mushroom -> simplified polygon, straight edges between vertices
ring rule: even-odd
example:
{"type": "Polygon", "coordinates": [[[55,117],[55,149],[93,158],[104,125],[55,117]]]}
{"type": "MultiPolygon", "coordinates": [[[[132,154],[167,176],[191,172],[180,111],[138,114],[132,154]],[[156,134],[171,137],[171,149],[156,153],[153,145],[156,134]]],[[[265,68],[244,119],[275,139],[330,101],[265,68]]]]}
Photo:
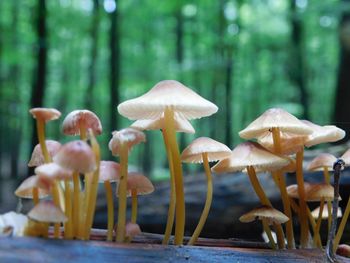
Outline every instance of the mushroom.
{"type": "Polygon", "coordinates": [[[128,153],[134,145],[138,144],[146,141],[144,133],[138,130],[131,128],[127,128],[119,131],[114,131],[112,134],[113,136],[109,143],[109,148],[114,156],[120,156],[120,178],[118,190],[119,197],[118,210],[118,222],[116,242],[124,242],[125,238],[126,209],[127,182],[128,168],[128,153]]]}
{"type": "MultiPolygon", "coordinates": [[[[32,153],[31,158],[28,164],[29,167],[35,167],[41,165],[45,163],[44,156],[43,156],[40,144],[37,144],[34,148],[33,152],[32,153]]],[[[48,151],[50,157],[53,158],[53,157],[59,150],[62,144],[54,140],[45,140],[46,147],[48,151]]]]}
{"type": "Polygon", "coordinates": [[[111,184],[111,182],[118,182],[120,178],[120,166],[118,163],[111,161],[101,161],[100,164],[99,182],[104,183],[106,195],[107,203],[108,216],[107,229],[108,229],[107,234],[107,241],[112,241],[113,239],[114,214],[113,194],[111,184]]]}
{"type": "Polygon", "coordinates": [[[137,98],[126,101],[122,103],[117,107],[120,114],[132,120],[149,119],[157,119],[164,116],[164,133],[170,148],[172,164],[168,165],[173,167],[175,176],[174,176],[176,195],[176,219],[174,244],[179,245],[183,243],[183,239],[185,223],[185,204],[183,186],[182,169],[179,150],[176,139],[174,118],[176,118],[176,114],[188,120],[212,115],[219,110],[217,106],[200,96],[196,93],[179,82],[174,80],[165,80],[158,83],[149,91],[145,94],[137,98]]]}
{"type": "MultiPolygon", "coordinates": [[[[261,146],[257,143],[253,142],[246,142],[238,145],[234,148],[229,158],[224,159],[218,162],[211,170],[217,173],[228,172],[242,171],[245,169],[247,170],[251,183],[262,205],[268,206],[272,206],[271,203],[264,192],[260,184],[256,175],[256,168],[260,171],[272,171],[277,170],[289,165],[289,159],[280,157],[266,150],[261,146]]],[[[284,248],[284,243],[283,230],[280,225],[276,225],[277,230],[277,234],[280,248],[284,248]]]]}
{"type": "Polygon", "coordinates": [[[244,223],[248,223],[253,221],[257,219],[262,221],[264,231],[265,231],[270,241],[270,244],[273,249],[276,249],[276,246],[270,230],[269,225],[277,224],[279,225],[286,222],[290,220],[286,215],[279,211],[269,206],[263,206],[256,208],[245,214],[240,217],[239,220],[244,223]]]}
{"type": "Polygon", "coordinates": [[[193,245],[197,240],[207,219],[211,204],[212,200],[213,191],[211,171],[210,172],[209,162],[221,160],[230,156],[232,151],[225,145],[210,138],[205,137],[201,137],[196,139],[189,145],[184,150],[181,155],[181,159],[183,162],[196,163],[203,163],[205,171],[207,182],[207,194],[204,208],[196,228],[187,245],[193,245]]]}
{"type": "Polygon", "coordinates": [[[19,186],[15,191],[15,195],[21,198],[33,199],[33,201],[35,205],[39,203],[39,199],[41,199],[48,196],[49,194],[49,190],[38,186],[38,177],[34,175],[25,179],[19,186]]]}
{"type": "MultiPolygon", "coordinates": [[[[132,240],[134,236],[140,235],[142,233],[140,228],[138,224],[130,222],[127,222],[125,228],[125,236],[126,240],[130,241],[132,240]]],[[[115,228],[115,232],[118,232],[117,227],[118,227],[116,224],[115,228]]]]}
{"type": "Polygon", "coordinates": [[[58,119],[61,115],[61,114],[58,110],[51,108],[33,108],[28,111],[33,115],[33,116],[36,120],[37,132],[38,140],[44,157],[45,163],[51,162],[51,158],[46,147],[45,138],[45,123],[48,121],[58,119]]]}

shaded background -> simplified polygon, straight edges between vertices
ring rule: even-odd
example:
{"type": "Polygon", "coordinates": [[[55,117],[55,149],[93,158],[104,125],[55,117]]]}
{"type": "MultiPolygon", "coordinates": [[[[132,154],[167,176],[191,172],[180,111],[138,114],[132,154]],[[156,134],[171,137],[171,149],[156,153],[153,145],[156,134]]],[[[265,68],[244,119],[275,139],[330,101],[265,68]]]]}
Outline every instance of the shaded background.
{"type": "MultiPolygon", "coordinates": [[[[179,135],[181,150],[195,137],[209,136],[228,145],[231,149],[241,141],[237,133],[269,107],[282,107],[299,118],[308,119],[321,125],[334,124],[350,132],[350,117],[348,103],[350,96],[350,0],[224,0],[172,1],[102,0],[59,0],[55,1],[35,0],[0,0],[0,191],[0,212],[15,208],[17,202],[12,192],[28,174],[27,164],[33,146],[37,143],[32,119],[28,112],[31,107],[51,107],[59,109],[64,116],[72,110],[86,108],[95,112],[100,118],[105,131],[98,139],[102,147],[103,159],[114,160],[106,147],[113,130],[127,127],[131,122],[117,114],[117,106],[120,102],[143,94],[159,81],[165,79],[177,79],[219,106],[219,112],[211,117],[192,122],[196,130],[196,135],[179,135]]],[[[160,132],[147,132],[147,143],[138,147],[132,152],[130,161],[133,168],[144,172],[161,188],[156,194],[162,197],[163,207],[154,199],[150,199],[160,217],[155,217],[149,210],[141,212],[139,221],[149,230],[162,233],[165,220],[164,212],[167,208],[168,189],[166,183],[168,172],[160,132]]],[[[225,179],[219,178],[214,189],[226,188],[225,194],[215,191],[216,198],[222,194],[226,199],[222,204],[214,199],[213,205],[225,219],[225,224],[235,228],[229,220],[245,209],[245,202],[256,204],[251,188],[245,188],[246,176],[225,179]],[[240,191],[247,192],[239,201],[232,201],[233,214],[222,210],[232,200],[238,200],[236,187],[229,186],[230,180],[243,185],[240,191]]],[[[205,182],[201,179],[201,184],[186,198],[189,205],[189,233],[200,213],[204,200],[205,182]]],[[[47,137],[65,142],[72,139],[63,136],[60,131],[61,120],[49,123],[47,130],[47,137]]],[[[218,236],[215,228],[224,222],[214,219],[206,227],[206,236],[218,236]]],[[[184,165],[186,175],[195,174],[200,178],[200,167],[184,165]]],[[[98,221],[103,225],[105,215],[102,202],[98,221]]],[[[234,235],[234,229],[220,231],[228,236],[234,235]]],[[[186,180],[187,184],[195,184],[190,175],[186,180]]],[[[263,184],[269,185],[269,178],[262,177],[263,184]]],[[[276,194],[276,190],[272,190],[271,195],[276,194]]]]}

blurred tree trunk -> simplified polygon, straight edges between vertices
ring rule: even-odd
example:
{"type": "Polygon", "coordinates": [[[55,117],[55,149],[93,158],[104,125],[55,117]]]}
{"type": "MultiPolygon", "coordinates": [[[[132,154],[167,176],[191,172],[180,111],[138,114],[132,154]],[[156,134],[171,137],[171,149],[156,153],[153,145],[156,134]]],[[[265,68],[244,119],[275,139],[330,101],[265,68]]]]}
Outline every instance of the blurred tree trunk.
{"type": "MultiPolygon", "coordinates": [[[[336,125],[341,128],[345,130],[347,135],[341,142],[347,141],[350,137],[350,119],[349,110],[350,86],[350,12],[348,8],[347,10],[343,12],[340,20],[339,29],[339,39],[340,49],[338,71],[337,75],[336,94],[335,103],[334,120],[336,125]]],[[[350,0],[343,0],[342,2],[350,5],[350,0]]]]}
{"type": "Polygon", "coordinates": [[[292,82],[299,90],[300,102],[303,108],[303,112],[302,119],[309,119],[309,98],[307,90],[306,78],[305,69],[306,64],[304,59],[303,38],[304,30],[302,22],[298,13],[296,4],[297,0],[291,0],[290,6],[291,14],[291,58],[290,56],[291,62],[290,77],[292,82]]]}
{"type": "MultiPolygon", "coordinates": [[[[33,72],[33,79],[31,95],[31,100],[30,107],[42,107],[45,93],[46,78],[47,66],[47,52],[48,48],[47,41],[46,18],[46,0],[38,0],[37,3],[36,31],[37,37],[37,41],[35,49],[35,55],[37,58],[37,64],[33,72]]],[[[32,139],[31,144],[33,149],[37,143],[37,139],[36,130],[35,120],[33,120],[32,129],[32,139]]]]}
{"type": "Polygon", "coordinates": [[[113,131],[119,128],[119,123],[117,115],[117,107],[120,102],[120,95],[119,91],[120,83],[120,38],[119,30],[120,26],[119,9],[118,1],[116,0],[116,9],[110,13],[110,37],[109,41],[110,47],[110,130],[113,131]]]}
{"type": "Polygon", "coordinates": [[[233,71],[233,53],[232,55],[233,50],[232,46],[228,46],[226,51],[225,66],[226,70],[225,71],[226,76],[225,79],[225,110],[226,108],[225,117],[225,143],[230,149],[233,145],[232,136],[232,112],[233,92],[233,85],[232,81],[233,71]]]}
{"type": "Polygon", "coordinates": [[[93,95],[94,87],[96,83],[96,65],[98,49],[98,36],[100,19],[99,10],[99,0],[94,0],[93,3],[93,14],[91,27],[90,36],[91,46],[90,63],[88,71],[88,78],[89,76],[88,86],[85,99],[86,103],[86,108],[92,110],[93,108],[93,95]]]}

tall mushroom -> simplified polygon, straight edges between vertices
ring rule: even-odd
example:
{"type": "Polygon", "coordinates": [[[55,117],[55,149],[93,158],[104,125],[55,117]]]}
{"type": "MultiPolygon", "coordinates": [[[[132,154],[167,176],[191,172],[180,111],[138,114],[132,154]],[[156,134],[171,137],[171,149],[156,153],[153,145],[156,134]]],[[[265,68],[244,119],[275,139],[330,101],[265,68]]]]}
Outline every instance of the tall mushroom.
{"type": "Polygon", "coordinates": [[[128,154],[132,147],[135,145],[146,141],[144,133],[140,131],[133,128],[128,128],[118,131],[114,131],[112,134],[113,136],[109,143],[109,148],[114,156],[120,156],[120,178],[118,190],[119,197],[118,208],[118,214],[117,233],[116,242],[124,242],[125,238],[126,211],[127,184],[128,166],[128,154]]]}
{"type": "Polygon", "coordinates": [[[172,165],[174,169],[175,178],[176,200],[176,213],[175,236],[175,244],[179,245],[183,243],[183,239],[185,223],[185,204],[183,186],[182,169],[179,150],[176,139],[174,119],[176,114],[188,120],[209,116],[217,112],[218,107],[200,96],[179,82],[174,80],[165,80],[158,83],[149,91],[145,94],[137,98],[126,101],[122,103],[117,107],[120,114],[132,120],[149,119],[147,120],[157,119],[164,116],[164,125],[165,136],[167,139],[172,158],[172,165]]]}
{"type": "Polygon", "coordinates": [[[231,155],[231,150],[225,145],[210,138],[206,137],[201,137],[196,139],[189,145],[185,148],[181,155],[181,159],[183,162],[194,163],[203,163],[205,171],[207,183],[207,194],[204,208],[196,228],[187,245],[193,245],[197,240],[207,219],[211,204],[212,200],[213,191],[211,171],[210,172],[209,162],[218,161],[228,157],[231,155]]]}

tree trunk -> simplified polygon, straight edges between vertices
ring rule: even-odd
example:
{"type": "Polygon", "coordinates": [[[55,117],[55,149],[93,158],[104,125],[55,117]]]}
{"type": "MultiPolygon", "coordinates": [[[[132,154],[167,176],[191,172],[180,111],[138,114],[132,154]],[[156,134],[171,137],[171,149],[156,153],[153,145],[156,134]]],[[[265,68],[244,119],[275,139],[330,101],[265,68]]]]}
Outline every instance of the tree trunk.
{"type": "Polygon", "coordinates": [[[110,13],[110,43],[109,41],[110,47],[110,97],[111,95],[110,104],[110,131],[116,130],[119,126],[119,124],[116,112],[117,112],[117,107],[120,102],[119,86],[120,82],[120,36],[119,32],[120,24],[119,26],[120,21],[119,16],[119,8],[118,1],[116,0],[116,9],[110,13]]]}
{"type": "Polygon", "coordinates": [[[291,0],[291,6],[290,4],[291,12],[291,62],[290,77],[292,82],[299,90],[300,102],[304,110],[302,117],[304,119],[309,119],[309,99],[307,90],[305,68],[306,64],[303,58],[303,26],[302,22],[299,17],[296,4],[297,0],[291,0]]]}
{"type": "MultiPolygon", "coordinates": [[[[349,114],[348,99],[350,96],[350,38],[349,27],[350,29],[350,11],[344,11],[341,17],[339,27],[339,39],[340,49],[338,71],[337,75],[336,92],[335,104],[334,119],[336,125],[346,131],[346,136],[341,142],[349,140],[350,136],[350,118],[349,114]]],[[[346,3],[350,2],[349,0],[343,0],[342,2],[346,3]]]]}
{"type": "Polygon", "coordinates": [[[98,40],[99,24],[100,20],[99,9],[99,0],[94,0],[93,3],[93,14],[90,34],[91,42],[91,53],[90,58],[91,58],[89,67],[88,72],[89,81],[88,82],[88,86],[85,99],[86,103],[86,108],[92,110],[93,108],[93,92],[96,81],[96,65],[98,49],[98,40]]]}
{"type": "Polygon", "coordinates": [[[233,68],[232,49],[231,47],[227,47],[226,62],[226,70],[225,91],[225,106],[226,110],[225,115],[225,143],[229,148],[233,147],[232,134],[232,111],[233,93],[233,86],[232,82],[233,68]]]}

